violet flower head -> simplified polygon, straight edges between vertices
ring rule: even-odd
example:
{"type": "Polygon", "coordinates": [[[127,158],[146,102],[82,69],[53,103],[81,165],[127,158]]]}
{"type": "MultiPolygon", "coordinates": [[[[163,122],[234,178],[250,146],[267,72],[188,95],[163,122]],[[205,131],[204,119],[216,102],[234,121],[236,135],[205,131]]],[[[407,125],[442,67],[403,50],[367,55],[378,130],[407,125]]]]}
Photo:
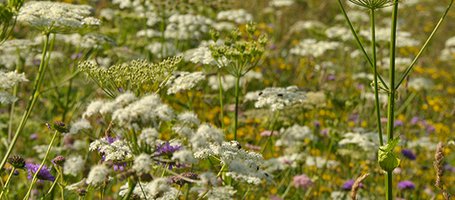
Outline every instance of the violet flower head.
{"type": "MultiPolygon", "coordinates": [[[[38,179],[41,180],[55,181],[55,177],[51,174],[49,169],[48,167],[44,165],[39,172],[37,176],[38,179]]],[[[25,166],[28,172],[28,178],[31,179],[32,179],[34,175],[38,170],[40,166],[39,164],[27,163],[26,162],[25,166]]]]}
{"type": "Polygon", "coordinates": [[[398,188],[401,190],[410,190],[415,189],[415,184],[412,182],[408,180],[404,180],[406,181],[402,181],[398,183],[398,188]]]}
{"type": "MultiPolygon", "coordinates": [[[[349,179],[351,180],[347,180],[342,186],[342,189],[346,191],[350,191],[352,188],[355,182],[355,180],[353,179],[349,179]]],[[[360,183],[359,187],[363,187],[363,185],[364,184],[360,183]]]]}
{"type": "Polygon", "coordinates": [[[172,146],[169,142],[165,142],[157,147],[155,154],[159,156],[162,155],[169,155],[181,149],[182,147],[179,145],[172,146]]]}
{"type": "Polygon", "coordinates": [[[410,160],[416,160],[416,155],[411,151],[413,150],[407,149],[402,149],[401,151],[402,155],[410,160]]]}
{"type": "Polygon", "coordinates": [[[293,179],[293,183],[295,187],[300,188],[308,188],[313,185],[313,183],[312,181],[307,175],[303,174],[302,175],[294,176],[293,179]]]}

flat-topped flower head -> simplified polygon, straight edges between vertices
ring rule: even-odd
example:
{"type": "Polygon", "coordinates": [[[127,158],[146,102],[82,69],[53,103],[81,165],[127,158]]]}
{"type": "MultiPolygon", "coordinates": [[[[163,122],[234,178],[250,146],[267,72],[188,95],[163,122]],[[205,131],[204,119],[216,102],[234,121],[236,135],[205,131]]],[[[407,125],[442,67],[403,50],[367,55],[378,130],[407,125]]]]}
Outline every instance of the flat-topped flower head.
{"type": "Polygon", "coordinates": [[[75,5],[66,3],[43,1],[32,1],[24,4],[23,8],[20,11],[17,20],[22,23],[27,24],[37,29],[46,33],[65,33],[76,32],[91,27],[100,25],[100,20],[90,16],[92,13],[92,8],[87,5],[75,5]]]}
{"type": "Polygon", "coordinates": [[[393,1],[391,0],[348,0],[351,2],[359,6],[374,10],[386,7],[393,5],[393,1]]]}

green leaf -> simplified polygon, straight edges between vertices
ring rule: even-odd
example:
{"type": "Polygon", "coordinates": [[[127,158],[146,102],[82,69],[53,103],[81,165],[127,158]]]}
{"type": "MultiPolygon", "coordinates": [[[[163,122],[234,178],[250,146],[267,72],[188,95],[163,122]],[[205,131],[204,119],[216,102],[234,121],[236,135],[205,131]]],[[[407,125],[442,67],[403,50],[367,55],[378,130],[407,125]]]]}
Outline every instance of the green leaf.
{"type": "Polygon", "coordinates": [[[398,138],[394,138],[396,139],[389,140],[387,144],[380,147],[379,146],[378,155],[378,162],[381,168],[385,171],[390,172],[392,171],[399,166],[400,162],[400,160],[393,151],[393,149],[397,146],[399,141],[398,138]]]}

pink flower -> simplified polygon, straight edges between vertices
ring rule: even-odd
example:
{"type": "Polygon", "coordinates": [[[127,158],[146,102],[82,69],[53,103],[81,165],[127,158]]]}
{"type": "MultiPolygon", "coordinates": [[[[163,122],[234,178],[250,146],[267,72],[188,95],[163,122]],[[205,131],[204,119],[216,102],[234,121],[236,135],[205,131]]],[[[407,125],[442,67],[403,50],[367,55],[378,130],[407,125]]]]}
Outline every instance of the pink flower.
{"type": "Polygon", "coordinates": [[[312,181],[307,175],[303,174],[302,175],[294,176],[293,179],[293,183],[295,187],[300,188],[307,188],[311,186],[312,186],[313,182],[312,181]]]}

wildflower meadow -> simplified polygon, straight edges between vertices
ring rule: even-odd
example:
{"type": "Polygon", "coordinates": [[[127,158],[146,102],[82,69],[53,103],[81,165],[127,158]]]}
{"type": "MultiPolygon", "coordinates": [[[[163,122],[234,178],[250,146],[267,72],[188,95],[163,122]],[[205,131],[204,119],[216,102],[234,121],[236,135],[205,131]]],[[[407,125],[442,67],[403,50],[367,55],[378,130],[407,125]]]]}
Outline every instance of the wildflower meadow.
{"type": "Polygon", "coordinates": [[[455,196],[455,9],[454,0],[61,0],[48,1],[27,0],[0,0],[0,200],[102,199],[217,200],[332,200],[393,200],[448,200],[455,196]]]}

